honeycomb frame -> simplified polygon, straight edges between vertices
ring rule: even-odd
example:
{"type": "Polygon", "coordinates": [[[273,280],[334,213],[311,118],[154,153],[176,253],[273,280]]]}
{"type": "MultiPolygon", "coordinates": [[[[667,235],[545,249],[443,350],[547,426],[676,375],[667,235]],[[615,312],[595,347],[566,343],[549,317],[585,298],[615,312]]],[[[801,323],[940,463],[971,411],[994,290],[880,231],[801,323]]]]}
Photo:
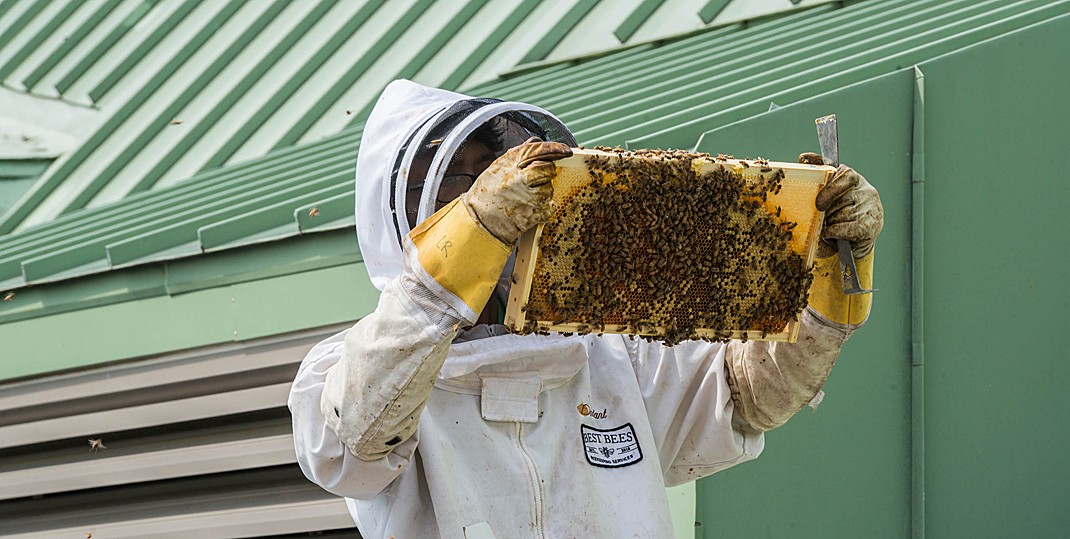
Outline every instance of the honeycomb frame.
{"type": "MultiPolygon", "coordinates": [[[[579,197],[606,196],[598,188],[610,185],[620,179],[591,163],[625,164],[634,171],[649,167],[664,167],[665,160],[673,158],[689,164],[697,176],[708,174],[738,174],[746,186],[767,185],[773,175],[777,188],[751,201],[757,219],[766,219],[764,215],[785,226],[791,237],[783,248],[801,257],[807,274],[812,267],[823,215],[814,206],[816,195],[835,171],[834,167],[745,159],[677,152],[574,149],[574,156],[557,162],[558,174],[554,181],[554,213],[547,222],[527,232],[520,239],[504,323],[513,331],[520,333],[617,333],[675,342],[669,335],[672,330],[659,324],[624,323],[619,313],[606,313],[604,320],[618,319],[618,323],[603,323],[596,327],[580,321],[554,320],[549,316],[538,316],[541,310],[529,306],[553,304],[555,300],[543,291],[557,261],[571,268],[577,263],[561,252],[557,245],[568,242],[556,239],[554,245],[542,245],[545,233],[569,219],[578,220],[575,214],[583,205],[575,201],[579,197]],[[533,296],[533,284],[537,289],[533,296]]],[[[799,327],[797,311],[779,331],[749,327],[689,327],[690,337],[712,340],[744,339],[795,342],[799,327]]],[[[696,296],[666,294],[656,299],[663,305],[683,305],[683,301],[696,301],[696,296]]],[[[748,291],[747,295],[755,301],[760,300],[748,291]]],[[[750,234],[750,230],[741,230],[739,234],[750,234]]],[[[783,318],[778,318],[775,323],[778,328],[783,318]]]]}

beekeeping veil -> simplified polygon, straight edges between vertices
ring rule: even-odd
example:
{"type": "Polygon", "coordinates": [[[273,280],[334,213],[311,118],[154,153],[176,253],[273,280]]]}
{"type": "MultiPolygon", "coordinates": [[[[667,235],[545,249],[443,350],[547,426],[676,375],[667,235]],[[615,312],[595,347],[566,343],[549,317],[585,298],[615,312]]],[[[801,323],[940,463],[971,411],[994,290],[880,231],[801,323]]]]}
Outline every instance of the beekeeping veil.
{"type": "Polygon", "coordinates": [[[434,213],[437,195],[444,172],[470,135],[483,126],[492,126],[498,143],[490,149],[498,155],[534,136],[575,146],[575,140],[566,127],[549,112],[528,104],[485,98],[472,98],[461,94],[423,86],[407,80],[397,80],[388,85],[374,107],[364,127],[356,170],[355,195],[356,227],[361,253],[373,284],[381,290],[402,271],[404,246],[410,230],[405,207],[408,186],[423,183],[416,222],[421,222],[434,213]]]}

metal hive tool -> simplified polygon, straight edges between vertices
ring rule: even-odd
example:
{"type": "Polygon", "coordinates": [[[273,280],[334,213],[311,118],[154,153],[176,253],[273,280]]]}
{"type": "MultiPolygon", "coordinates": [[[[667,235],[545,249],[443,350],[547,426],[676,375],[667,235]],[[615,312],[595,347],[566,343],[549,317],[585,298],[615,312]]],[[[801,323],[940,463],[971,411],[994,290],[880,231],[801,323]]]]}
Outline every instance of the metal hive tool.
{"type": "Polygon", "coordinates": [[[676,152],[640,150],[633,152],[601,148],[576,151],[573,157],[559,161],[554,196],[555,210],[549,221],[521,237],[504,323],[518,333],[623,333],[674,344],[687,339],[760,339],[794,342],[798,332],[798,313],[805,307],[822,216],[813,205],[817,193],[834,171],[832,167],[750,160],[676,152]]]}

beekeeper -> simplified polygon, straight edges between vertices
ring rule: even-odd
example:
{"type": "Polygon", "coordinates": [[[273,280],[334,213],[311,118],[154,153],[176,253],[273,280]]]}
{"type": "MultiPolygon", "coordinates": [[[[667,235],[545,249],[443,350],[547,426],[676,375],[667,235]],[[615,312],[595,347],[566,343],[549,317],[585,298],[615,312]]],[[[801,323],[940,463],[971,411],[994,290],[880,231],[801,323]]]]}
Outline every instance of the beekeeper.
{"type": "MultiPolygon", "coordinates": [[[[838,280],[817,272],[797,343],[687,342],[671,347],[620,336],[524,336],[509,334],[498,321],[508,288],[512,247],[522,233],[549,217],[554,161],[569,155],[575,139],[552,114],[528,104],[473,98],[400,80],[387,86],[365,125],[356,176],[357,232],[364,263],[381,295],[377,309],[346,330],[316,345],[301,364],[289,397],[298,461],[307,478],[345,499],[362,534],[367,538],[671,537],[672,529],[665,489],[755,458],[763,449],[763,432],[781,425],[817,395],[845,341],[869,316],[869,296],[843,296],[838,280]]],[[[873,243],[883,224],[878,192],[853,170],[843,167],[817,198],[829,235],[852,240],[864,286],[870,283],[873,243]]]]}

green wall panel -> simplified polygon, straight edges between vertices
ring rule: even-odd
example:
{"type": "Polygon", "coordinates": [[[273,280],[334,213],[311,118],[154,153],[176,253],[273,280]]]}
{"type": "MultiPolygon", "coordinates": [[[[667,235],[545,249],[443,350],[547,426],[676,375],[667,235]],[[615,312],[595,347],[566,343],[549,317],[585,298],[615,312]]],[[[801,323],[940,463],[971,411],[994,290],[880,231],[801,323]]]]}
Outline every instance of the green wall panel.
{"type": "Polygon", "coordinates": [[[173,295],[159,296],[0,324],[0,341],[4,345],[0,369],[0,380],[23,377],[209,345],[256,338],[355,320],[372,311],[378,300],[378,292],[371,284],[361,263],[352,263],[340,266],[173,295]]]}
{"type": "Polygon", "coordinates": [[[926,416],[927,530],[930,537],[1067,537],[1070,532],[1070,461],[1070,438],[1066,416],[1070,410],[1067,317],[1070,312],[1070,212],[1070,164],[1067,160],[1070,74],[1070,17],[1064,16],[921,66],[926,76],[926,324],[926,416]]]}
{"type": "Polygon", "coordinates": [[[870,320],[845,346],[825,388],[828,395],[817,413],[805,409],[783,427],[768,433],[765,452],[757,460],[699,481],[697,496],[698,537],[901,538],[910,535],[910,172],[913,72],[905,70],[769,112],[755,118],[706,133],[700,143],[700,151],[793,161],[800,152],[818,148],[813,118],[831,113],[838,114],[841,158],[861,172],[880,191],[887,221],[876,248],[875,284],[878,288],[870,320]]]}

